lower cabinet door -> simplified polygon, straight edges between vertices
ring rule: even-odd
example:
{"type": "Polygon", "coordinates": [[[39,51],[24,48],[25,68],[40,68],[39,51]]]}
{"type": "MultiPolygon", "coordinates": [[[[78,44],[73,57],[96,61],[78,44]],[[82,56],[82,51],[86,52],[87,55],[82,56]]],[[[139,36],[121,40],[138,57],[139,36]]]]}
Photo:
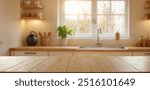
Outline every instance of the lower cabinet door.
{"type": "Polygon", "coordinates": [[[48,56],[48,51],[14,51],[10,54],[13,56],[48,56]]]}
{"type": "Polygon", "coordinates": [[[150,56],[150,52],[133,52],[133,56],[150,56]]]}

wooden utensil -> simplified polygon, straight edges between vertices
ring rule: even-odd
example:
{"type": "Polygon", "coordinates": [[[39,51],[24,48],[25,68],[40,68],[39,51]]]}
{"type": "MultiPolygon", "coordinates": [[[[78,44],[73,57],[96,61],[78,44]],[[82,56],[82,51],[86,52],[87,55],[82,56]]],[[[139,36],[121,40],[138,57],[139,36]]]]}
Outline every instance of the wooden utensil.
{"type": "Polygon", "coordinates": [[[42,33],[40,32],[38,33],[40,37],[43,37],[42,33]]]}
{"type": "Polygon", "coordinates": [[[46,32],[44,32],[44,37],[47,37],[46,32]]]}
{"type": "Polygon", "coordinates": [[[48,32],[48,37],[50,37],[51,33],[52,32],[48,32]]]}

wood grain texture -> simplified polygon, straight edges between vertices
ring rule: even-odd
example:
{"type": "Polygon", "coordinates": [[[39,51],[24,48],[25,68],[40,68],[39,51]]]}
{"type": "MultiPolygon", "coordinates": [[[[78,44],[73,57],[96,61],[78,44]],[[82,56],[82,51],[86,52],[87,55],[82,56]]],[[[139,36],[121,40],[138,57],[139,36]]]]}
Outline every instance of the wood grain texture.
{"type": "Polygon", "coordinates": [[[67,68],[69,63],[70,57],[64,57],[53,56],[49,57],[41,63],[32,69],[31,72],[66,72],[67,68]]]}
{"type": "Polygon", "coordinates": [[[121,71],[126,72],[136,72],[139,71],[135,69],[129,65],[123,62],[119,59],[113,56],[107,57],[101,57],[95,56],[94,58],[90,56],[89,55],[87,59],[90,61],[90,67],[91,65],[92,72],[123,72],[121,71]]]}
{"type": "Polygon", "coordinates": [[[89,62],[86,57],[87,56],[73,56],[70,61],[69,64],[67,72],[91,72],[91,68],[90,67],[89,62]]]}
{"type": "Polygon", "coordinates": [[[150,57],[142,56],[92,56],[94,55],[90,56],[80,55],[78,56],[41,56],[43,57],[38,56],[14,57],[0,57],[0,72],[64,72],[62,73],[71,72],[111,72],[150,72],[150,57]]]}
{"type": "Polygon", "coordinates": [[[32,58],[33,57],[0,57],[0,72],[2,72],[17,65],[21,64],[32,58]]]}
{"type": "Polygon", "coordinates": [[[4,71],[8,72],[15,72],[13,71],[18,72],[31,72],[29,71],[33,69],[31,68],[33,68],[37,65],[44,61],[47,57],[34,57],[32,58],[31,58],[27,60],[24,59],[24,62],[22,63],[17,64],[17,65],[10,68],[4,71]]]}
{"type": "Polygon", "coordinates": [[[142,56],[143,57],[139,56],[135,56],[131,57],[125,57],[119,58],[128,64],[136,69],[137,69],[141,72],[150,72],[150,57],[142,56]]]}

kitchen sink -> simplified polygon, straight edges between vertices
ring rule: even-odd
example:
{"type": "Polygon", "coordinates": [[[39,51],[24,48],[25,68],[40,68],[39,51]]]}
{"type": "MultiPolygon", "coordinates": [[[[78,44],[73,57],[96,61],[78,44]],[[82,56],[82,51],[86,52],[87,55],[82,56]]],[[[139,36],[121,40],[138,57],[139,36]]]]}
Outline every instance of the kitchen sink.
{"type": "Polygon", "coordinates": [[[99,47],[95,46],[81,46],[77,49],[82,50],[127,50],[129,48],[123,47],[107,47],[103,46],[99,47]]]}

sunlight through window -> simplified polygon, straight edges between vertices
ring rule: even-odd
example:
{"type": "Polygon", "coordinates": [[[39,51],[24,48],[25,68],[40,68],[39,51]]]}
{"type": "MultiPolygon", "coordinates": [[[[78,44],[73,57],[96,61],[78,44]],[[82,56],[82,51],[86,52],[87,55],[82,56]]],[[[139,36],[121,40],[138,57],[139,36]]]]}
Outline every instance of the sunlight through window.
{"type": "Polygon", "coordinates": [[[120,32],[121,36],[121,38],[129,38],[129,34],[128,19],[128,0],[63,0],[64,5],[61,5],[65,7],[61,7],[64,12],[62,12],[61,19],[62,20],[61,22],[74,30],[75,30],[75,35],[72,37],[77,38],[84,37],[95,38],[96,36],[96,32],[99,27],[102,29],[102,37],[107,38],[114,38],[114,33],[119,32],[120,32]]]}

